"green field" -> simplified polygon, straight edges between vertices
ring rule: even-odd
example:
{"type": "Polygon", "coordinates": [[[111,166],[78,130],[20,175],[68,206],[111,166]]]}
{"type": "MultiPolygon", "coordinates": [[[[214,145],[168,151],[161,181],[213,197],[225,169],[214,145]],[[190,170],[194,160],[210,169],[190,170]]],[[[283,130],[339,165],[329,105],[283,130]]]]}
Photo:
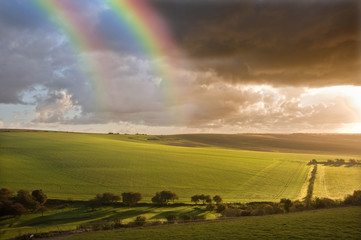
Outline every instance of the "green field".
{"type": "Polygon", "coordinates": [[[191,206],[193,205],[156,207],[151,205],[132,207],[119,207],[107,206],[99,208],[93,211],[84,203],[71,203],[66,205],[62,204],[50,205],[48,211],[44,212],[44,216],[40,213],[34,213],[26,214],[17,219],[7,216],[0,217],[0,239],[5,239],[23,234],[39,232],[45,232],[61,230],[71,230],[75,229],[81,224],[95,223],[100,222],[107,221],[111,222],[116,219],[121,219],[123,224],[134,221],[137,216],[142,216],[146,217],[147,221],[166,221],[165,215],[173,214],[178,216],[187,214],[190,215],[202,215],[208,219],[214,219],[220,215],[218,213],[207,211],[204,206],[191,206]]]}
{"type": "Polygon", "coordinates": [[[357,189],[361,189],[361,166],[355,167],[339,166],[341,167],[327,166],[320,165],[319,164],[314,187],[314,197],[324,197],[334,199],[342,199],[346,195],[352,192],[357,189]]]}
{"type": "MultiPolygon", "coordinates": [[[[156,191],[169,190],[176,192],[180,197],[179,201],[189,202],[190,196],[200,193],[213,195],[219,194],[227,201],[277,201],[281,198],[288,198],[295,199],[304,197],[310,167],[305,163],[314,158],[324,161],[329,158],[346,157],[334,154],[331,150],[329,155],[308,153],[289,153],[239,150],[220,147],[217,141],[213,140],[213,145],[202,143],[198,140],[190,139],[188,135],[170,136],[122,135],[66,133],[56,132],[0,132],[0,186],[15,190],[22,189],[43,189],[47,194],[49,198],[65,199],[69,198],[86,200],[91,198],[97,193],[108,192],[121,193],[125,191],[138,191],[142,193],[145,201],[149,201],[156,191]]],[[[357,179],[351,181],[345,194],[352,193],[358,186],[357,179]]],[[[267,141],[262,142],[258,138],[258,145],[260,149],[270,147],[267,141]]],[[[346,170],[340,176],[348,175],[346,170]]],[[[204,135],[194,135],[199,137],[204,139],[204,135]]],[[[218,135],[211,135],[210,140],[218,135]]]]}
{"type": "Polygon", "coordinates": [[[361,233],[360,221],[361,215],[361,207],[350,207],[346,208],[341,208],[303,212],[279,215],[273,215],[258,217],[250,217],[232,220],[194,224],[176,225],[164,227],[150,227],[139,229],[127,229],[86,233],[68,236],[60,239],[78,240],[89,239],[99,240],[112,239],[155,239],[159,240],[164,239],[195,239],[199,240],[206,239],[225,239],[229,240],[238,239],[337,239],[360,239],[361,233]]]}

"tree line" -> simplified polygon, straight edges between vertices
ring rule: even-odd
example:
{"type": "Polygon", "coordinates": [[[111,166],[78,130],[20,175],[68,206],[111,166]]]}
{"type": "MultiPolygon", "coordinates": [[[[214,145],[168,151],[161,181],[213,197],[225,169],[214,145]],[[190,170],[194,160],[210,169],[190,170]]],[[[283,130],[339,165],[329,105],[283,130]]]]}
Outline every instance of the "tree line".
{"type": "MultiPolygon", "coordinates": [[[[361,190],[357,190],[351,195],[346,196],[343,200],[335,200],[327,198],[312,198],[312,196],[306,199],[293,201],[285,198],[280,200],[278,203],[270,202],[263,203],[257,202],[241,204],[242,203],[223,203],[223,198],[219,195],[212,196],[203,194],[198,194],[191,196],[190,201],[197,205],[201,202],[205,206],[207,211],[215,211],[227,217],[234,216],[247,216],[273,214],[322,208],[327,208],[348,205],[361,205],[361,190]]],[[[8,215],[12,215],[16,217],[28,212],[41,212],[43,214],[47,209],[45,205],[48,199],[47,196],[41,189],[30,192],[26,190],[20,190],[15,193],[6,188],[0,189],[0,216],[8,215]]],[[[94,210],[98,207],[106,205],[112,205],[121,201],[126,206],[136,206],[143,198],[141,193],[137,192],[124,192],[120,195],[108,192],[106,193],[98,194],[92,199],[88,201],[89,206],[94,210]]],[[[156,192],[152,199],[152,203],[156,205],[163,206],[175,201],[179,198],[177,194],[171,191],[164,190],[160,192],[156,192]]],[[[175,216],[169,216],[169,219],[175,220],[175,216]]]]}
{"type": "Polygon", "coordinates": [[[2,188],[0,191],[0,216],[8,215],[12,215],[16,217],[28,212],[43,212],[48,209],[44,206],[47,200],[47,196],[41,189],[37,190],[33,190],[31,193],[26,190],[19,190],[16,194],[10,190],[6,188],[2,188]]]}

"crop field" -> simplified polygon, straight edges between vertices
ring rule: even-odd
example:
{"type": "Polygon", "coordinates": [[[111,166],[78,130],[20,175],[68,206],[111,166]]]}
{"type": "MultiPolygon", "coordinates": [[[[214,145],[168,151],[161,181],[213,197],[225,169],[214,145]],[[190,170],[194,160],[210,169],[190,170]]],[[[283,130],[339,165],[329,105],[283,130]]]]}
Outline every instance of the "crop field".
{"type": "Polygon", "coordinates": [[[359,219],[361,218],[361,207],[349,207],[347,208],[341,208],[303,212],[280,215],[273,215],[258,217],[251,217],[225,221],[201,223],[195,224],[176,225],[164,227],[151,227],[140,229],[128,229],[94,232],[68,236],[60,239],[72,240],[95,239],[93,240],[118,239],[175,239],[195,239],[199,240],[206,239],[225,239],[229,240],[236,239],[325,239],[358,239],[361,235],[361,231],[359,219]]]}
{"type": "Polygon", "coordinates": [[[333,199],[341,199],[355,190],[361,189],[361,167],[359,166],[350,167],[344,166],[337,167],[333,166],[328,166],[318,165],[318,174],[316,174],[316,178],[314,186],[314,197],[325,197],[333,199]]]}
{"type": "MultiPolygon", "coordinates": [[[[126,191],[137,191],[142,193],[145,201],[149,201],[156,191],[169,190],[176,192],[181,202],[189,202],[192,195],[202,193],[211,195],[220,194],[225,201],[247,202],[252,201],[277,201],[281,198],[299,199],[304,196],[310,167],[306,163],[313,158],[325,161],[329,158],[342,157],[337,155],[251,151],[229,149],[212,146],[204,146],[200,143],[180,138],[172,137],[163,138],[154,136],[134,135],[86,134],[53,132],[0,132],[0,179],[1,187],[6,187],[13,190],[24,189],[43,189],[49,198],[65,199],[70,198],[87,200],[94,197],[95,193],[110,192],[119,194],[126,191]],[[189,146],[171,146],[175,142],[189,146]]],[[[356,172],[350,181],[352,184],[343,192],[352,193],[359,176],[356,172]]],[[[354,169],[344,169],[344,174],[354,169]]],[[[330,194],[334,191],[329,187],[330,194]]]]}

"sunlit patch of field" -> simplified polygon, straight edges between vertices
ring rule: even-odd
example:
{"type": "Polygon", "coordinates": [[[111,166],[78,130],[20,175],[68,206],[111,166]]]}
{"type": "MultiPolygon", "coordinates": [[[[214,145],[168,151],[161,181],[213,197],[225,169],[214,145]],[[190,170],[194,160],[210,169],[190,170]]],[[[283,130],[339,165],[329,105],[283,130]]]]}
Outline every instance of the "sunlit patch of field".
{"type": "Polygon", "coordinates": [[[335,199],[343,199],[346,195],[351,194],[355,190],[361,189],[361,166],[341,166],[337,167],[333,166],[326,166],[319,164],[314,186],[314,197],[325,197],[335,199]]]}

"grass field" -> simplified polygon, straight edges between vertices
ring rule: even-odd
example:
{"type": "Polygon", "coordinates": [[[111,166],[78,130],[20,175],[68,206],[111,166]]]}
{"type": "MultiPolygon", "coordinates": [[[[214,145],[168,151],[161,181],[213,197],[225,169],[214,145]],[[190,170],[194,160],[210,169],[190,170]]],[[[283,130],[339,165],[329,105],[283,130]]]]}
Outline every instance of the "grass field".
{"type": "Polygon", "coordinates": [[[360,221],[361,215],[361,207],[349,207],[347,208],[341,208],[303,212],[279,215],[273,215],[258,217],[250,217],[232,220],[194,224],[178,225],[163,227],[153,227],[138,229],[127,229],[86,233],[68,236],[60,239],[73,240],[77,240],[90,239],[94,240],[117,239],[155,239],[159,240],[164,239],[195,239],[199,240],[206,239],[225,239],[229,240],[238,239],[334,239],[360,239],[361,233],[360,221]]]}
{"type": "Polygon", "coordinates": [[[5,239],[27,233],[44,232],[63,230],[72,230],[81,224],[93,223],[105,221],[112,221],[116,219],[121,219],[123,223],[134,221],[137,216],[142,216],[146,217],[147,221],[166,221],[166,215],[173,214],[178,216],[187,214],[192,215],[202,215],[208,219],[213,219],[220,215],[214,212],[207,211],[204,206],[191,206],[187,205],[183,206],[175,206],[157,207],[149,205],[133,207],[119,207],[105,206],[93,211],[83,203],[71,203],[69,206],[61,207],[65,205],[55,205],[50,207],[48,211],[44,212],[44,216],[40,213],[36,213],[26,214],[17,219],[8,216],[0,217],[0,239],[5,239]]]}
{"type": "Polygon", "coordinates": [[[338,167],[330,166],[319,165],[318,168],[318,173],[317,171],[314,187],[314,197],[325,197],[333,199],[342,199],[346,195],[351,193],[355,190],[361,189],[361,166],[354,167],[350,167],[342,166],[338,167]]]}
{"type": "MultiPolygon", "coordinates": [[[[42,189],[47,193],[49,198],[72,199],[91,199],[96,193],[109,192],[120,193],[126,191],[138,191],[142,193],[145,201],[149,201],[156,191],[169,190],[176,192],[179,196],[181,201],[188,202],[191,195],[201,193],[213,195],[219,194],[227,201],[276,201],[284,197],[293,199],[301,198],[305,188],[310,167],[306,163],[311,159],[325,160],[330,158],[347,157],[336,155],[301,154],[272,152],[248,151],[202,146],[194,141],[178,138],[174,136],[160,137],[137,135],[114,135],[67,133],[52,132],[0,132],[0,148],[1,158],[0,179],[1,187],[6,187],[14,190],[23,189],[42,189]],[[176,142],[187,146],[170,146],[176,142]]],[[[357,186],[353,185],[348,186],[350,190],[357,186]]]]}

